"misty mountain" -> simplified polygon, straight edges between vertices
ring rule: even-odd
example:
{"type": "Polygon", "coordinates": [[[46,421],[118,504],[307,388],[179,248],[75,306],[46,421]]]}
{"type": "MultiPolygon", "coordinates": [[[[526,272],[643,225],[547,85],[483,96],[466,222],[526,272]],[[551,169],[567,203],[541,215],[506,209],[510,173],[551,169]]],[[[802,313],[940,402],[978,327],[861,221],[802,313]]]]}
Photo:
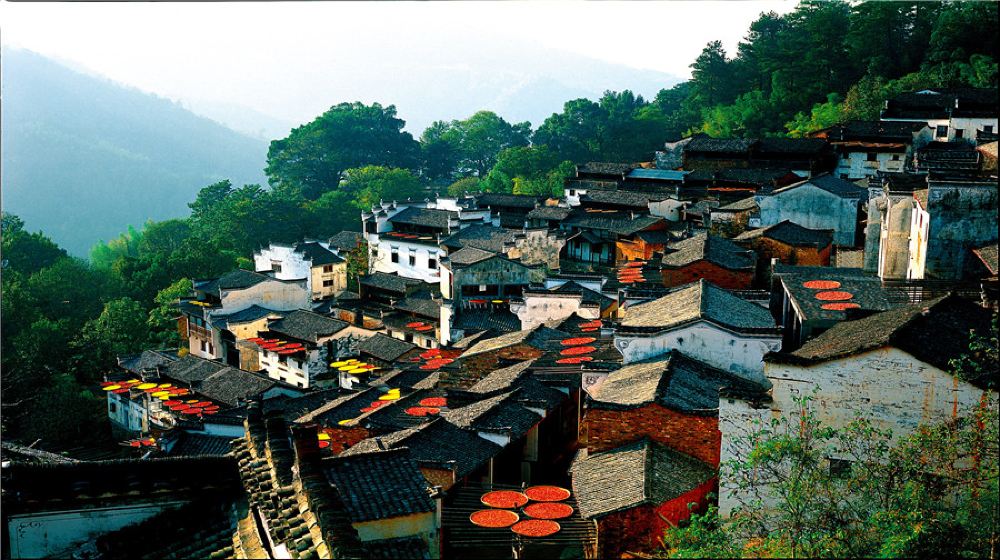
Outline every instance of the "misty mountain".
{"type": "Polygon", "coordinates": [[[31,231],[40,229],[73,254],[84,256],[95,242],[116,237],[130,225],[141,226],[145,221],[184,216],[200,187],[228,178],[237,184],[262,183],[268,142],[240,134],[206,118],[195,115],[174,102],[91,75],[79,73],[33,52],[5,48],[2,54],[2,209],[19,215],[31,231]]]}

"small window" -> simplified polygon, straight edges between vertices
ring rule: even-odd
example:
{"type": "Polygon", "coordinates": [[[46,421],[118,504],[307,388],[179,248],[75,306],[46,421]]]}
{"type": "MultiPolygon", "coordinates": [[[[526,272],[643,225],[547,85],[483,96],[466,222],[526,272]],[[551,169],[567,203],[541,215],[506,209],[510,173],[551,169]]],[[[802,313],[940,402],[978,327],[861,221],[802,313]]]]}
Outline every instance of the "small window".
{"type": "Polygon", "coordinates": [[[993,129],[994,129],[993,125],[984,125],[983,130],[983,132],[988,134],[993,133],[993,129]]]}
{"type": "Polygon", "coordinates": [[[411,333],[405,333],[405,341],[408,342],[412,343],[414,339],[414,335],[411,333]]]}
{"type": "Polygon", "coordinates": [[[892,157],[892,161],[899,161],[900,157],[899,154],[893,154],[892,157]]]}
{"type": "Polygon", "coordinates": [[[324,265],[323,268],[323,273],[332,273],[334,268],[333,265],[324,265]]]}
{"type": "Polygon", "coordinates": [[[334,285],[334,281],[332,280],[324,280],[323,283],[323,287],[331,287],[334,285]]]}
{"type": "Polygon", "coordinates": [[[850,475],[852,462],[848,460],[830,458],[829,463],[830,476],[833,478],[845,478],[850,475]]]}
{"type": "Polygon", "coordinates": [[[297,386],[301,388],[304,387],[303,383],[298,381],[297,386]]]}
{"type": "Polygon", "coordinates": [[[415,266],[416,264],[416,258],[415,254],[412,254],[412,253],[408,255],[408,262],[410,266],[415,266]]]}
{"type": "Polygon", "coordinates": [[[110,402],[109,405],[109,409],[111,413],[113,413],[117,412],[117,404],[114,402],[110,402]]]}
{"type": "Polygon", "coordinates": [[[438,266],[436,257],[429,257],[428,260],[428,268],[431,270],[437,270],[438,266]]]}
{"type": "Polygon", "coordinates": [[[948,126],[942,125],[940,125],[936,127],[936,137],[947,137],[948,133],[948,126]]]}
{"type": "Polygon", "coordinates": [[[569,196],[575,196],[576,194],[576,193],[575,189],[570,189],[569,192],[569,196]]]}
{"type": "Polygon", "coordinates": [[[962,139],[964,136],[964,130],[962,129],[955,129],[954,136],[955,140],[962,139]]]}
{"type": "Polygon", "coordinates": [[[876,152],[868,152],[867,155],[867,161],[872,162],[874,162],[878,160],[876,152]]]}
{"type": "Polygon", "coordinates": [[[391,253],[391,262],[394,263],[399,263],[399,256],[398,251],[394,250],[391,253]]]}

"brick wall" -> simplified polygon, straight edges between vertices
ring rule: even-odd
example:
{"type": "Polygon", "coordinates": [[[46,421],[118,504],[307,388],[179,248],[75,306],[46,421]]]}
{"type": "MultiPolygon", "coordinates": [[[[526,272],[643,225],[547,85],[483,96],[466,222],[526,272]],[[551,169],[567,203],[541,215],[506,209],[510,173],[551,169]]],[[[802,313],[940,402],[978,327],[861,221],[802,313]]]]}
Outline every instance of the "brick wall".
{"type": "Polygon", "coordinates": [[[725,289],[749,289],[753,281],[753,270],[739,271],[729,270],[703,260],[675,269],[662,269],[663,284],[669,288],[684,285],[702,279],[706,279],[725,289]]]}
{"type": "Polygon", "coordinates": [[[782,264],[806,266],[830,266],[831,244],[822,249],[803,247],[795,247],[766,237],[762,237],[753,244],[753,248],[758,251],[758,259],[767,263],[773,258],[777,258],[782,264]]]}
{"type": "Polygon", "coordinates": [[[611,449],[634,442],[646,437],[701,460],[715,467],[719,465],[721,438],[717,416],[698,416],[685,414],[668,409],[657,404],[650,404],[642,407],[624,410],[589,408],[584,416],[582,436],[589,452],[597,452],[611,449]]]}

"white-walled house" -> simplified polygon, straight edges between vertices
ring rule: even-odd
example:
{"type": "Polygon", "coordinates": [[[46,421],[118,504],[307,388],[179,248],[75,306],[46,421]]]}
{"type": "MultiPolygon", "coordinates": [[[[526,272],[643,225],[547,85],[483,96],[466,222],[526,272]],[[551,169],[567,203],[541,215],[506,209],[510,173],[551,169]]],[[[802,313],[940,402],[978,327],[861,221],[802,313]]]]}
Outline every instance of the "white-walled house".
{"type": "Polygon", "coordinates": [[[978,131],[996,133],[998,129],[998,101],[996,88],[931,88],[919,91],[900,94],[887,101],[880,120],[925,123],[931,128],[933,140],[949,142],[960,141],[976,141],[978,131]]]}
{"type": "Polygon", "coordinates": [[[194,282],[194,297],[182,299],[179,306],[181,311],[180,330],[188,340],[188,348],[193,355],[208,359],[221,359],[232,365],[239,365],[239,360],[235,346],[236,336],[220,325],[215,324],[217,319],[242,312],[241,320],[254,321],[273,313],[309,307],[311,298],[305,279],[281,280],[260,273],[237,269],[216,279],[194,282]],[[259,310],[258,317],[248,317],[254,313],[252,308],[259,310]]]}
{"type": "Polygon", "coordinates": [[[254,252],[253,258],[256,272],[272,274],[274,278],[281,280],[293,280],[304,279],[313,300],[326,299],[337,295],[346,289],[347,276],[346,261],[332,250],[328,243],[316,241],[306,241],[295,244],[272,243],[254,252]]]}
{"type": "Polygon", "coordinates": [[[810,137],[826,139],[834,148],[838,156],[838,162],[834,174],[839,178],[852,180],[876,176],[881,172],[903,172],[915,146],[932,141],[933,131],[924,122],[862,121],[855,120],[843,123],[812,133],[810,137]]]}
{"type": "MultiPolygon", "coordinates": [[[[738,447],[738,438],[746,434],[755,419],[767,421],[779,415],[793,420],[797,417],[795,398],[810,397],[810,411],[823,426],[840,428],[859,418],[869,419],[880,430],[890,429],[897,440],[913,432],[918,426],[944,422],[966,414],[979,405],[986,390],[985,373],[982,379],[969,381],[957,378],[950,371],[949,360],[968,351],[970,328],[986,333],[990,327],[990,312],[973,302],[954,296],[946,297],[879,313],[861,319],[839,323],[793,352],[771,354],[765,357],[765,375],[772,385],[771,402],[766,405],[748,403],[737,398],[722,399],[720,404],[721,458],[723,463],[746,452],[738,447]]],[[[738,491],[723,476],[720,480],[720,511],[728,516],[740,502],[738,491]]]]}
{"type": "Polygon", "coordinates": [[[474,199],[439,198],[433,201],[396,203],[383,203],[362,215],[362,223],[369,250],[369,272],[385,272],[434,284],[440,282],[440,262],[446,253],[439,245],[443,239],[465,227],[475,224],[491,223],[490,210],[474,208],[474,199]]]}
{"type": "Polygon", "coordinates": [[[780,349],[781,335],[770,312],[764,307],[740,298],[705,280],[699,280],[653,301],[628,307],[624,311],[624,317],[615,335],[615,346],[622,353],[625,365],[665,355],[672,350],[677,350],[717,368],[730,371],[757,382],[763,378],[763,355],[780,349]]]}
{"type": "Polygon", "coordinates": [[[801,182],[777,189],[766,194],[759,194],[755,197],[760,215],[760,225],[764,228],[787,220],[810,229],[834,230],[834,244],[838,246],[853,247],[858,243],[860,202],[868,197],[868,191],[849,181],[825,174],[801,182]]]}

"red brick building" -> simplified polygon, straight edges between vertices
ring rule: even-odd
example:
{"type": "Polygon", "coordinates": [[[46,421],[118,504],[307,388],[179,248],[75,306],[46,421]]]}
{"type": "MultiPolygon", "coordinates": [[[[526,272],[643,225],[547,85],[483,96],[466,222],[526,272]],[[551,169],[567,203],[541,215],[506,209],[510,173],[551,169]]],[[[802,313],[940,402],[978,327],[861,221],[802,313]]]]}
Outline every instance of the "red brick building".
{"type": "Polygon", "coordinates": [[[749,289],[754,280],[756,263],[756,256],[754,252],[743,248],[724,238],[711,235],[707,233],[702,233],[670,245],[661,262],[661,273],[664,285],[669,288],[684,285],[702,279],[706,279],[723,288],[730,289],[749,289]]]}
{"type": "Polygon", "coordinates": [[[719,463],[721,436],[718,425],[719,390],[723,388],[739,393],[754,394],[764,392],[766,388],[673,351],[662,359],[631,364],[610,373],[604,381],[591,391],[585,415],[582,436],[589,452],[602,452],[647,438],[716,467],[719,463]]]}
{"type": "Polygon", "coordinates": [[[829,266],[830,262],[833,238],[833,230],[819,230],[806,228],[787,220],[774,225],[745,232],[734,239],[737,244],[756,251],[760,264],[770,263],[771,259],[776,259],[783,264],[806,266],[829,266]]]}
{"type": "Polygon", "coordinates": [[[618,558],[625,552],[649,551],[662,547],[662,536],[666,528],[688,518],[692,509],[700,512],[707,504],[707,495],[715,490],[718,482],[715,469],[706,463],[647,439],[599,453],[582,455],[573,464],[571,471],[573,491],[582,517],[595,520],[598,528],[599,558],[618,558]]]}

